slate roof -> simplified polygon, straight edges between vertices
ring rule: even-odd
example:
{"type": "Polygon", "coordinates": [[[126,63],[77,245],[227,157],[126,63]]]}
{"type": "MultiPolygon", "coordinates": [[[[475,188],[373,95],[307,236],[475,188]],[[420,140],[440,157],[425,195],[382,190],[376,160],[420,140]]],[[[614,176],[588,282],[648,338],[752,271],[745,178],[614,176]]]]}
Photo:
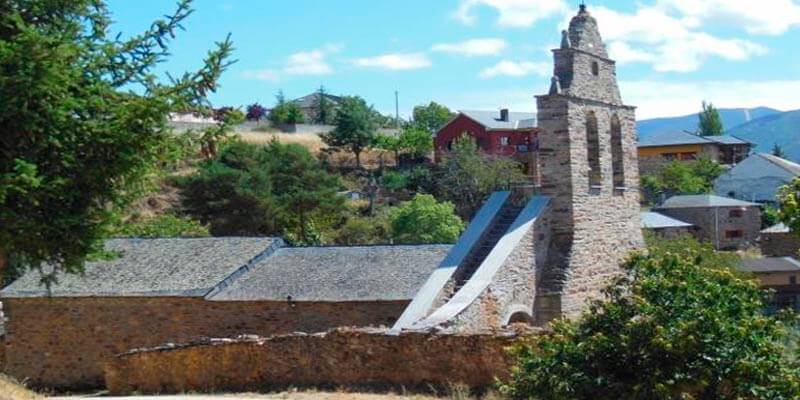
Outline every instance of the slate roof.
{"type": "MultiPolygon", "coordinates": [[[[317,92],[315,92],[291,101],[296,104],[301,108],[305,109],[314,107],[317,105],[320,94],[317,92]]],[[[341,100],[341,97],[328,94],[325,94],[325,98],[331,102],[335,104],[341,100]]]]}
{"type": "Polygon", "coordinates": [[[537,125],[536,113],[516,112],[509,112],[509,116],[508,121],[504,121],[500,120],[500,111],[463,110],[459,110],[459,113],[463,114],[481,124],[488,129],[516,129],[535,128],[537,125]]]}
{"type": "Polygon", "coordinates": [[[674,196],[666,200],[659,206],[655,209],[688,208],[721,207],[745,207],[760,206],[759,204],[710,194],[705,194],[701,195],[684,195],[674,196]]]}
{"type": "Polygon", "coordinates": [[[681,228],[692,227],[692,224],[667,216],[663,214],[650,211],[652,212],[641,212],[641,227],[645,229],[675,228],[681,228]]]}
{"type": "Polygon", "coordinates": [[[789,233],[790,231],[789,227],[787,226],[783,223],[778,223],[780,224],[777,224],[762,230],[761,233],[789,233]]]}
{"type": "Polygon", "coordinates": [[[800,176],[800,164],[795,163],[791,161],[766,153],[759,153],[755,155],[768,161],[782,169],[796,176],[800,176]]]}
{"type": "Polygon", "coordinates": [[[739,269],[748,272],[758,273],[781,272],[800,272],[800,262],[790,257],[768,257],[770,258],[747,259],[742,261],[739,266],[739,269]]]}
{"type": "Polygon", "coordinates": [[[733,136],[708,136],[704,137],[686,132],[666,132],[645,137],[640,140],[638,146],[643,147],[671,146],[680,145],[703,144],[710,144],[714,143],[725,144],[750,144],[748,142],[733,136]]]}
{"type": "Polygon", "coordinates": [[[444,258],[452,246],[448,245],[428,245],[406,246],[392,246],[284,248],[278,250],[271,256],[260,261],[249,271],[218,293],[209,296],[207,300],[220,301],[274,300],[286,301],[289,295],[296,301],[331,301],[410,300],[444,258]]]}
{"type": "MultiPolygon", "coordinates": [[[[203,296],[233,273],[270,248],[282,244],[282,240],[274,238],[251,238],[221,237],[217,238],[141,239],[113,239],[106,242],[106,250],[121,252],[121,257],[108,261],[86,263],[84,275],[61,275],[57,277],[59,282],[52,286],[52,297],[172,296],[203,296]]],[[[0,292],[0,297],[39,297],[47,295],[46,288],[40,284],[40,275],[38,271],[30,271],[0,292]]]]}

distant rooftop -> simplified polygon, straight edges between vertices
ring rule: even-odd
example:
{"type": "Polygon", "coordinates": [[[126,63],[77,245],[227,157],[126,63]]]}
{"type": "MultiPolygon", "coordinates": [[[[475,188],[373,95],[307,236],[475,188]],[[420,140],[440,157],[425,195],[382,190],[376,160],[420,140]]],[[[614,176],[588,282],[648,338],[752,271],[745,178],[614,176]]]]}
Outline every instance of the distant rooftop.
{"type": "Polygon", "coordinates": [[[710,144],[714,143],[731,145],[736,144],[750,144],[746,141],[732,136],[701,136],[685,132],[667,132],[649,136],[641,139],[638,146],[643,147],[670,146],[697,144],[710,144]]]}
{"type": "Polygon", "coordinates": [[[252,268],[219,293],[208,298],[214,301],[285,300],[290,296],[294,301],[333,301],[408,300],[412,298],[449,252],[451,245],[397,245],[386,246],[283,248],[278,250],[271,256],[260,261],[252,268]]]}
{"type": "MultiPolygon", "coordinates": [[[[290,101],[296,104],[301,108],[310,108],[314,107],[318,104],[320,97],[320,92],[315,92],[296,99],[290,101]]],[[[337,103],[341,100],[340,96],[325,94],[326,99],[333,103],[337,103]]]]}
{"type": "MultiPolygon", "coordinates": [[[[84,274],[61,274],[57,276],[58,282],[51,287],[53,297],[164,296],[203,296],[223,280],[274,245],[279,245],[283,241],[275,238],[252,238],[220,237],[216,238],[134,239],[114,239],[106,241],[106,250],[120,253],[119,257],[112,260],[86,263],[84,274]]],[[[40,272],[30,271],[1,291],[0,297],[39,297],[48,295],[45,287],[40,284],[40,272]]]]}
{"type": "Polygon", "coordinates": [[[644,229],[678,228],[685,228],[692,227],[692,224],[682,221],[676,219],[657,212],[641,212],[641,227],[644,229]]]}
{"type": "Polygon", "coordinates": [[[778,223],[780,224],[777,224],[762,230],[761,233],[789,233],[790,231],[789,227],[783,223],[778,223]]]}
{"type": "Polygon", "coordinates": [[[791,161],[776,156],[771,154],[765,153],[758,153],[754,156],[760,157],[772,163],[782,169],[794,175],[800,176],[800,164],[795,163],[791,161]]]}
{"type": "Polygon", "coordinates": [[[745,259],[740,264],[739,269],[743,271],[755,273],[784,272],[800,272],[800,262],[790,257],[771,257],[767,258],[745,259]]]}
{"type": "Polygon", "coordinates": [[[684,195],[674,196],[668,199],[655,209],[693,208],[708,207],[747,207],[760,206],[759,204],[710,194],[704,194],[700,195],[684,195]]]}
{"type": "Polygon", "coordinates": [[[535,128],[537,125],[536,113],[518,112],[509,112],[508,122],[500,119],[500,111],[463,110],[459,110],[459,113],[463,114],[490,129],[518,129],[535,128]]]}

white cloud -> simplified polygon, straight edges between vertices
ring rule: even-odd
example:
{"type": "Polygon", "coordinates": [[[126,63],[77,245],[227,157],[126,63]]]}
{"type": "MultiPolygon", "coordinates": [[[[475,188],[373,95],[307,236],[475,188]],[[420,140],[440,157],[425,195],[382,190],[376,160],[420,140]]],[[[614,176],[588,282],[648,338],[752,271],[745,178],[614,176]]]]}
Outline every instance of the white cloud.
{"type": "Polygon", "coordinates": [[[326,75],[332,73],[333,69],[327,60],[328,55],[338,53],[341,49],[341,45],[329,44],[320,48],[307,51],[296,52],[288,56],[282,68],[278,69],[266,69],[245,71],[243,74],[244,78],[259,80],[276,82],[280,80],[283,75],[326,75]]]}
{"type": "Polygon", "coordinates": [[[521,62],[516,62],[507,60],[503,60],[492,66],[481,71],[480,77],[486,79],[501,76],[520,77],[532,74],[545,77],[550,76],[552,69],[551,64],[542,62],[529,62],[525,61],[521,62]]]}
{"type": "Polygon", "coordinates": [[[619,83],[625,103],[637,106],[637,118],[640,119],[691,114],[697,112],[703,99],[711,101],[718,107],[726,108],[733,107],[749,107],[766,106],[784,110],[800,108],[800,99],[795,95],[800,89],[800,80],[785,80],[751,81],[732,81],[673,82],[665,81],[624,81],[619,83]]]}
{"type": "Polygon", "coordinates": [[[657,0],[657,6],[664,10],[680,13],[687,22],[696,27],[702,24],[718,22],[730,25],[743,27],[748,33],[757,34],[780,35],[795,26],[800,26],[800,5],[794,0],[704,0],[657,0]]]}
{"type": "Polygon", "coordinates": [[[474,39],[456,43],[442,43],[433,45],[431,49],[433,51],[455,54],[471,57],[472,56],[483,56],[498,55],[509,46],[504,39],[490,38],[474,39]]]}
{"type": "Polygon", "coordinates": [[[431,66],[431,62],[424,53],[390,53],[377,56],[360,58],[353,60],[353,64],[360,67],[374,68],[378,68],[390,70],[409,70],[426,68],[431,66]]]}
{"type": "Polygon", "coordinates": [[[766,48],[749,40],[720,38],[694,29],[694,19],[683,16],[672,16],[661,6],[642,6],[633,14],[621,13],[601,6],[591,10],[598,20],[603,34],[608,43],[610,56],[622,64],[627,63],[642,62],[651,64],[657,72],[690,72],[699,69],[709,57],[716,57],[728,60],[739,61],[766,53],[766,48]]]}
{"type": "Polygon", "coordinates": [[[498,25],[506,27],[528,27],[533,26],[536,22],[546,18],[567,12],[569,8],[564,0],[462,0],[454,14],[455,18],[465,24],[472,25],[477,22],[476,10],[482,6],[490,7],[496,11],[499,15],[497,21],[498,25]]]}

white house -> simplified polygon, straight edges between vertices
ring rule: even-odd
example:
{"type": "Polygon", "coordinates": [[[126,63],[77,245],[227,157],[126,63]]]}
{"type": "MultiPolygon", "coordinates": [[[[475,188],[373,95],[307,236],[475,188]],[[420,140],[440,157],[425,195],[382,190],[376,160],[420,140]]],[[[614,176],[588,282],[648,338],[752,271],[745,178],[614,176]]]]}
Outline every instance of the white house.
{"type": "Polygon", "coordinates": [[[775,203],[777,191],[780,187],[789,183],[796,177],[800,175],[800,165],[776,156],[765,153],[756,153],[745,159],[719,177],[715,182],[714,188],[716,194],[747,201],[762,203],[775,203]]]}

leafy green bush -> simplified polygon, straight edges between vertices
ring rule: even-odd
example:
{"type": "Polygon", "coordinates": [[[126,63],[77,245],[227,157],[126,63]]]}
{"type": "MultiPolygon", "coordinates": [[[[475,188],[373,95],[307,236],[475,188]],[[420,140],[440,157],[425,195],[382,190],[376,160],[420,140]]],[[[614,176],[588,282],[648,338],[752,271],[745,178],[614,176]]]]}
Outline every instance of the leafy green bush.
{"type": "Polygon", "coordinates": [[[117,231],[115,236],[122,237],[145,238],[197,237],[205,237],[209,236],[209,232],[208,228],[197,221],[191,219],[170,214],[164,214],[158,216],[140,221],[123,224],[117,231]]]}
{"type": "Polygon", "coordinates": [[[389,222],[386,216],[380,214],[373,217],[367,217],[355,216],[348,218],[344,225],[337,230],[334,242],[340,245],[363,245],[382,244],[389,243],[391,230],[389,222]]]}
{"type": "Polygon", "coordinates": [[[800,366],[788,356],[783,344],[788,332],[786,323],[762,314],[764,294],[754,280],[743,278],[719,260],[714,261],[704,247],[691,246],[681,249],[679,243],[652,249],[648,254],[636,253],[623,265],[627,275],[618,279],[605,290],[605,300],[592,302],[590,308],[577,321],[561,320],[553,323],[553,332],[516,347],[512,352],[517,360],[510,380],[501,386],[501,390],[512,398],[571,399],[797,399],[800,394],[800,366]]]}
{"type": "Polygon", "coordinates": [[[392,237],[399,243],[455,243],[464,228],[464,223],[455,213],[454,205],[448,202],[440,203],[431,195],[418,194],[411,201],[405,202],[390,211],[392,237]]]}
{"type": "Polygon", "coordinates": [[[657,174],[642,176],[642,185],[649,203],[657,202],[662,195],[667,197],[682,194],[691,194],[710,193],[713,189],[714,181],[724,172],[724,168],[715,161],[706,156],[701,156],[692,162],[680,161],[673,161],[668,164],[657,174]]]}
{"type": "Polygon", "coordinates": [[[390,171],[386,171],[382,177],[382,182],[384,189],[390,192],[397,192],[406,188],[408,183],[407,176],[400,172],[390,171]]]}

